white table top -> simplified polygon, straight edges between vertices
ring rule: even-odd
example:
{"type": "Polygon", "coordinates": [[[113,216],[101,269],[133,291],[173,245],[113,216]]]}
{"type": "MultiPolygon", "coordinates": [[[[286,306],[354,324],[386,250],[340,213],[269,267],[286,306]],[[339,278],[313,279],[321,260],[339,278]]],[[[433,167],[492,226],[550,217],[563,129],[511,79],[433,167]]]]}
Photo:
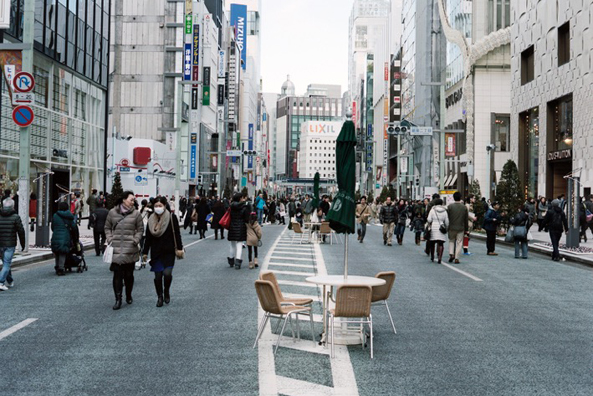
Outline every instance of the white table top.
{"type": "Polygon", "coordinates": [[[337,286],[344,285],[357,285],[380,286],[386,284],[385,280],[373,277],[361,276],[357,276],[349,275],[346,280],[345,280],[343,275],[327,275],[325,276],[315,276],[306,278],[306,281],[311,283],[323,285],[337,286]]]}

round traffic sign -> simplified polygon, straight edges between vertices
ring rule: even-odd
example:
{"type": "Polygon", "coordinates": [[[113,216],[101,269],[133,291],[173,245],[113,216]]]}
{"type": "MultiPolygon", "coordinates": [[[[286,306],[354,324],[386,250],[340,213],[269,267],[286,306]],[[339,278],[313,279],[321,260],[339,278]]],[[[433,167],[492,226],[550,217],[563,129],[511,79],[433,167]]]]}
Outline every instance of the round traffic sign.
{"type": "Polygon", "coordinates": [[[129,160],[124,158],[124,159],[121,160],[121,165],[125,167],[128,167],[129,165],[129,160]]]}
{"type": "Polygon", "coordinates": [[[18,106],[13,109],[12,116],[13,120],[18,126],[23,127],[27,127],[32,123],[34,119],[34,115],[33,111],[30,107],[26,106],[18,106]]]}
{"type": "Polygon", "coordinates": [[[14,76],[13,81],[13,85],[14,89],[18,92],[29,92],[33,90],[35,83],[33,75],[30,73],[21,71],[14,76]]]}

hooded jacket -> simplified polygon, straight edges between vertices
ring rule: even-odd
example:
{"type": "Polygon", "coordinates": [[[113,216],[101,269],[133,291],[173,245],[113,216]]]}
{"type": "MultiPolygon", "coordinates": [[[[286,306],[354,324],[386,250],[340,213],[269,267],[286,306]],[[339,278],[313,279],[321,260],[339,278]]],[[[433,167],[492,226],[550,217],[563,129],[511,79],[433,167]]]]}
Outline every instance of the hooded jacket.
{"type": "Polygon", "coordinates": [[[135,207],[131,209],[126,213],[122,215],[120,207],[119,205],[109,211],[105,225],[106,242],[112,245],[113,249],[113,258],[112,262],[116,264],[127,264],[136,262],[139,258],[139,244],[144,232],[144,226],[141,214],[135,207]]]}
{"type": "Polygon", "coordinates": [[[74,216],[69,210],[64,211],[58,211],[53,215],[51,227],[52,231],[51,248],[54,253],[60,253],[64,254],[69,253],[72,247],[73,240],[72,235],[70,230],[75,230],[77,227],[74,216]]]}
{"type": "Polygon", "coordinates": [[[25,231],[20,217],[13,208],[8,210],[2,208],[0,211],[0,247],[6,248],[7,247],[16,247],[17,241],[17,235],[18,235],[21,246],[24,250],[25,244],[25,231]]]}

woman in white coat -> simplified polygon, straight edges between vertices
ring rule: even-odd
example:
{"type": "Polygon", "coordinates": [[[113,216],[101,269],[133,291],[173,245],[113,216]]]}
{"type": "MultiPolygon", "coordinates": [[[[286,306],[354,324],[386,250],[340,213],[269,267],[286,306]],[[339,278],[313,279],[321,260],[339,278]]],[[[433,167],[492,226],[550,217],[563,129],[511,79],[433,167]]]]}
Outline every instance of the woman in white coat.
{"type": "Polygon", "coordinates": [[[443,206],[443,199],[437,199],[428,216],[427,221],[431,231],[430,240],[436,242],[431,245],[431,261],[434,262],[435,244],[437,251],[438,263],[441,264],[444,248],[444,243],[448,238],[447,233],[443,233],[440,229],[441,225],[445,225],[448,230],[449,224],[448,214],[445,206],[443,206]]]}

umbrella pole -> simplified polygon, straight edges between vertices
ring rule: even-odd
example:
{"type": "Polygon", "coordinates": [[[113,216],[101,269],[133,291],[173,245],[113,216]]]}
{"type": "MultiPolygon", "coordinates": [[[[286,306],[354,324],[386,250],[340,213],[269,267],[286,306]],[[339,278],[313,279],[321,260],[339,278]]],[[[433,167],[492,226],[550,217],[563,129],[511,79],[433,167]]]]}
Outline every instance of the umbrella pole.
{"type": "Polygon", "coordinates": [[[344,270],[344,279],[347,279],[348,277],[348,234],[347,231],[344,235],[345,240],[344,244],[345,248],[344,255],[344,265],[345,263],[344,270]]]}

